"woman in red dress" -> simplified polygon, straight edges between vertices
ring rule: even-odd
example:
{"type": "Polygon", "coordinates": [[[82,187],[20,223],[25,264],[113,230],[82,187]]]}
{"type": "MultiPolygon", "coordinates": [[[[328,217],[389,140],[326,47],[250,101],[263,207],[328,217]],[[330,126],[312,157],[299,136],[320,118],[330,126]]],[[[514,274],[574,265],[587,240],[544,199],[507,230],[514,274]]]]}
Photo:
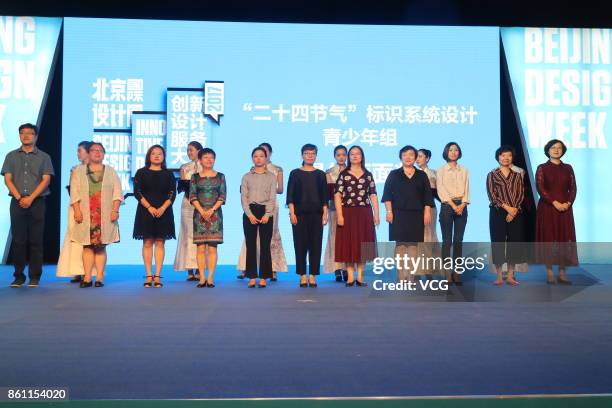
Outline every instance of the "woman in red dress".
{"type": "Polygon", "coordinates": [[[562,141],[554,139],[545,144],[544,151],[549,161],[538,166],[536,174],[536,186],[540,197],[537,208],[536,223],[537,261],[546,265],[547,275],[547,283],[551,284],[555,283],[552,266],[556,264],[559,268],[559,277],[557,281],[561,284],[571,284],[566,275],[565,267],[578,265],[575,228],[572,207],[577,192],[575,176],[572,167],[568,164],[563,163],[560,159],[568,149],[562,141]]]}

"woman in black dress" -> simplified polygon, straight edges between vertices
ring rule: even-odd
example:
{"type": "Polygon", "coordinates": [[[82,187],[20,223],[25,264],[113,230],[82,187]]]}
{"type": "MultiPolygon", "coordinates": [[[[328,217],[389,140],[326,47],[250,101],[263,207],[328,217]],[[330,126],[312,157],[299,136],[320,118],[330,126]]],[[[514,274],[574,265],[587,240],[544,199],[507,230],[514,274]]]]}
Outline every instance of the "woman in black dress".
{"type": "MultiPolygon", "coordinates": [[[[413,146],[408,145],[402,148],[399,153],[399,157],[402,163],[401,167],[390,172],[385,183],[382,201],[386,208],[386,219],[389,224],[389,241],[396,241],[396,255],[406,256],[413,258],[417,257],[417,244],[424,241],[424,227],[431,224],[431,208],[434,207],[433,196],[428,178],[425,172],[414,167],[418,152],[413,146]]],[[[417,271],[398,268],[398,280],[408,279],[412,281],[417,271]]]]}
{"type": "Polygon", "coordinates": [[[162,268],[165,252],[164,244],[166,239],[175,239],[175,229],[172,205],[176,195],[176,181],[172,172],[166,168],[165,151],[161,145],[153,145],[147,152],[145,163],[145,167],[138,170],[133,181],[135,198],[139,201],[134,226],[133,238],[143,240],[143,248],[142,252],[146,273],[146,279],[144,286],[148,288],[153,284],[156,288],[162,287],[160,272],[162,268]],[[152,275],[152,269],[153,247],[155,247],[155,276],[152,275]]]}
{"type": "Polygon", "coordinates": [[[323,233],[323,227],[327,222],[327,204],[328,200],[326,174],[322,171],[314,167],[318,148],[312,144],[306,144],[301,149],[303,161],[301,168],[295,169],[290,173],[287,189],[287,197],[286,202],[289,208],[290,217],[293,233],[296,262],[296,272],[300,277],[300,287],[318,287],[314,277],[320,274],[320,263],[323,233]],[[308,254],[309,276],[307,282],[306,267],[306,258],[308,254]]]}

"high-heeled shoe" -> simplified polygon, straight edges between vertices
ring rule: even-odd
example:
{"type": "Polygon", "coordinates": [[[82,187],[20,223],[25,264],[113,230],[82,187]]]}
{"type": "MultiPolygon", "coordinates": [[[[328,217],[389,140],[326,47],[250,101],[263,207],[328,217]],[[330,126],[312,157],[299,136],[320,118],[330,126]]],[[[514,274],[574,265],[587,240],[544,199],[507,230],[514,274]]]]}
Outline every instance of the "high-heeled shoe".
{"type": "Polygon", "coordinates": [[[81,288],[88,288],[93,286],[93,282],[91,281],[87,282],[87,281],[82,280],[79,286],[81,288]]]}
{"type": "Polygon", "coordinates": [[[146,288],[151,288],[151,287],[153,283],[153,277],[152,275],[148,275],[147,277],[146,275],[146,281],[145,281],[143,286],[146,288]]]}
{"type": "Polygon", "coordinates": [[[101,281],[96,281],[94,285],[96,287],[103,287],[105,286],[103,282],[101,281]]]}
{"type": "Polygon", "coordinates": [[[351,287],[355,285],[355,280],[354,280],[350,282],[347,281],[345,284],[346,287],[351,287]]]}
{"type": "Polygon", "coordinates": [[[152,278],[154,279],[154,283],[153,284],[154,288],[159,288],[163,287],[163,283],[161,283],[160,279],[163,277],[156,275],[152,278]]]}
{"type": "Polygon", "coordinates": [[[197,285],[197,288],[205,288],[207,286],[206,282],[202,283],[198,283],[197,285]]]}
{"type": "Polygon", "coordinates": [[[246,287],[250,288],[254,288],[256,287],[256,283],[254,279],[253,282],[249,282],[248,286],[246,287]]]}
{"type": "Polygon", "coordinates": [[[360,287],[364,287],[368,286],[367,282],[363,282],[356,280],[355,283],[360,287]]]}
{"type": "Polygon", "coordinates": [[[215,286],[215,285],[216,284],[207,282],[205,283],[207,287],[212,288],[216,287],[215,286]]]}

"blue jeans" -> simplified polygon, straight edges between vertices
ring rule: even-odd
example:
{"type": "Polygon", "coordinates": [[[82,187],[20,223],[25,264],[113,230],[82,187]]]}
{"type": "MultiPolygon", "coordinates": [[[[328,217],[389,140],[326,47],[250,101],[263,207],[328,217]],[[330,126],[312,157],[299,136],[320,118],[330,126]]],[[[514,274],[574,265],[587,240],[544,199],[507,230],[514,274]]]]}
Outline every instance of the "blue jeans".
{"type": "Polygon", "coordinates": [[[453,210],[451,206],[447,204],[442,204],[439,216],[439,220],[442,233],[442,256],[443,260],[451,256],[450,255],[451,244],[454,252],[452,253],[453,260],[462,256],[462,246],[464,233],[466,226],[468,214],[467,207],[463,210],[462,215],[457,215],[453,210]]]}

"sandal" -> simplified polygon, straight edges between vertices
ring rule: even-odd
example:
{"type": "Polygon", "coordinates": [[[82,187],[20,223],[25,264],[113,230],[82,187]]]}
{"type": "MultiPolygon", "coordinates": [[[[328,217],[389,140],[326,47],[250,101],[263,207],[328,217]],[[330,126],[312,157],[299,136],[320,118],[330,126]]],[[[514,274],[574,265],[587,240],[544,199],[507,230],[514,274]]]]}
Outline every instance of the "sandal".
{"type": "Polygon", "coordinates": [[[511,286],[517,286],[521,283],[515,279],[506,279],[506,284],[510,285],[511,286]]]}
{"type": "Polygon", "coordinates": [[[207,286],[207,283],[205,282],[203,283],[199,283],[197,284],[197,288],[203,288],[207,286]]]}
{"type": "Polygon", "coordinates": [[[153,285],[155,288],[159,288],[163,287],[163,283],[161,283],[160,279],[163,277],[156,275],[154,277],[154,281],[153,285]]]}
{"type": "Polygon", "coordinates": [[[255,280],[256,279],[254,279],[250,281],[248,285],[248,288],[255,288],[256,285],[255,280]]]}
{"type": "Polygon", "coordinates": [[[205,283],[207,287],[212,288],[216,287],[215,286],[215,285],[216,284],[207,282],[205,283]]]}
{"type": "Polygon", "coordinates": [[[153,282],[152,283],[153,277],[152,275],[147,275],[146,278],[146,282],[145,280],[144,287],[146,288],[150,288],[152,286],[153,282]]]}

